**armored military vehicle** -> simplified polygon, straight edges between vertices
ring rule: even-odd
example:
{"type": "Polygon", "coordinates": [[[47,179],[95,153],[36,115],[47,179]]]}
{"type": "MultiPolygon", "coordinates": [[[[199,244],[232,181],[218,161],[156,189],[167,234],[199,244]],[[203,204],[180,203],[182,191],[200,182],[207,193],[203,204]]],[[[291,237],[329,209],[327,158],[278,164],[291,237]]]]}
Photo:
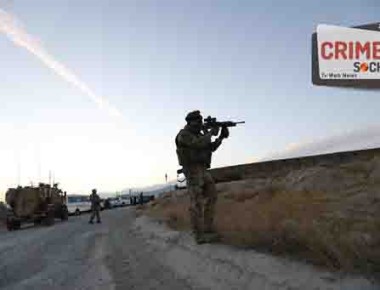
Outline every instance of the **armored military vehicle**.
{"type": "Polygon", "coordinates": [[[6,201],[10,208],[7,214],[7,218],[6,222],[8,230],[14,230],[19,229],[22,223],[32,222],[36,224],[50,225],[54,224],[56,218],[63,220],[68,220],[68,212],[66,204],[66,197],[56,184],[52,187],[48,184],[40,183],[38,187],[28,186],[25,187],[9,188],[6,194],[6,201]]]}

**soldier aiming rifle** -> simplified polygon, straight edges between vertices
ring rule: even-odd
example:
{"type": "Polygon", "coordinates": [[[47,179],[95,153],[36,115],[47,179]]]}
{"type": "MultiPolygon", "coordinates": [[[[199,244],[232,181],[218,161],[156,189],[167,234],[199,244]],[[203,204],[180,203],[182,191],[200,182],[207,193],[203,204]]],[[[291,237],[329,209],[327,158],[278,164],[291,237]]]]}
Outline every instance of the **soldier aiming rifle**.
{"type": "Polygon", "coordinates": [[[219,236],[216,232],[213,224],[215,203],[217,199],[215,185],[211,175],[208,170],[211,165],[212,152],[216,151],[219,147],[224,139],[229,137],[229,132],[228,128],[244,122],[218,122],[215,118],[207,117],[204,122],[199,110],[188,113],[185,119],[187,124],[178,134],[175,139],[179,164],[183,167],[182,170],[187,180],[188,192],[190,196],[190,216],[192,229],[195,239],[198,244],[212,242],[219,240],[219,236]],[[219,137],[212,141],[212,136],[217,136],[221,127],[221,131],[219,137]]]}

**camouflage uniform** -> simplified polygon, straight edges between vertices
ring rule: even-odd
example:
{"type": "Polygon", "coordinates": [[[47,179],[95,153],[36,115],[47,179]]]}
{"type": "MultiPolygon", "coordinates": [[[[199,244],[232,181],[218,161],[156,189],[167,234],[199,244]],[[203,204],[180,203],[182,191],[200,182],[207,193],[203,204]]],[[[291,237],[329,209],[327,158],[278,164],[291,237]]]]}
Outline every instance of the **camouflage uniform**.
{"type": "Polygon", "coordinates": [[[194,129],[189,123],[195,118],[202,118],[198,110],[188,114],[186,120],[188,123],[178,134],[176,138],[177,152],[179,162],[183,167],[183,171],[186,177],[187,181],[188,192],[190,197],[190,217],[193,232],[198,243],[207,233],[214,233],[213,221],[215,205],[217,198],[215,185],[211,175],[207,169],[210,168],[212,152],[216,150],[222,142],[222,138],[217,138],[213,143],[211,139],[212,135],[209,131],[202,134],[201,130],[194,129]]]}
{"type": "Polygon", "coordinates": [[[89,223],[93,223],[93,219],[95,218],[96,215],[97,223],[99,223],[101,222],[100,215],[100,198],[95,189],[92,192],[91,196],[90,194],[91,208],[91,215],[89,223]]]}
{"type": "Polygon", "coordinates": [[[190,197],[190,215],[193,231],[195,235],[199,235],[205,232],[214,232],[213,225],[214,212],[215,204],[217,199],[214,181],[209,173],[204,166],[190,166],[184,171],[187,181],[188,190],[190,197]]]}

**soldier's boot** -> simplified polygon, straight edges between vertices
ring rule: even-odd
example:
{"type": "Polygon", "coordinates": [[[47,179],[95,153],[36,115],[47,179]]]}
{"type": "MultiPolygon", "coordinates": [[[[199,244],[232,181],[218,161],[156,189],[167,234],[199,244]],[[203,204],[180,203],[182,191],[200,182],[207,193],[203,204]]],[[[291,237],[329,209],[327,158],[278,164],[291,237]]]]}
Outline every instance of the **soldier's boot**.
{"type": "Polygon", "coordinates": [[[220,235],[218,233],[214,232],[204,232],[202,236],[202,242],[205,243],[212,243],[219,242],[221,239],[220,235]]]}
{"type": "Polygon", "coordinates": [[[201,244],[205,243],[204,237],[202,233],[194,233],[195,241],[197,244],[201,244]]]}
{"type": "Polygon", "coordinates": [[[213,224],[213,216],[207,216],[207,214],[204,215],[206,215],[205,218],[204,227],[203,225],[204,230],[203,237],[204,235],[204,240],[209,243],[216,242],[220,241],[221,238],[219,234],[217,233],[213,224]]]}
{"type": "Polygon", "coordinates": [[[216,231],[213,225],[212,220],[213,219],[209,219],[210,222],[205,221],[204,230],[203,236],[205,241],[208,243],[217,242],[221,240],[221,238],[219,234],[216,231]]]}
{"type": "Polygon", "coordinates": [[[219,234],[215,232],[207,232],[203,233],[195,234],[195,240],[197,244],[211,243],[215,243],[221,241],[221,238],[219,234]]]}
{"type": "Polygon", "coordinates": [[[197,218],[193,216],[192,217],[191,221],[192,227],[192,231],[195,241],[197,244],[201,244],[204,243],[203,238],[203,231],[201,225],[201,221],[197,218]]]}
{"type": "Polygon", "coordinates": [[[203,231],[201,227],[201,223],[199,219],[193,215],[192,214],[191,219],[192,233],[197,244],[199,244],[203,243],[203,231]]]}

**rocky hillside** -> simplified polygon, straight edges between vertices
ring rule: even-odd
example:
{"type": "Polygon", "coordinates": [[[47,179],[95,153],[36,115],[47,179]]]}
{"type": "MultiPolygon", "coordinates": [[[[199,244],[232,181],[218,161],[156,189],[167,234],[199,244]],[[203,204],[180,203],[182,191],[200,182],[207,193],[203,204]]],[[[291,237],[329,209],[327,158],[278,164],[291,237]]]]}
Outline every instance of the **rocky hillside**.
{"type": "MultiPolygon", "coordinates": [[[[225,243],[265,250],[277,254],[291,255],[321,265],[336,269],[369,273],[380,272],[380,153],[364,158],[352,158],[343,162],[315,162],[306,166],[294,166],[286,170],[282,167],[264,174],[251,171],[244,179],[217,183],[218,199],[216,211],[216,225],[225,243]]],[[[185,190],[170,193],[151,205],[147,212],[153,216],[165,219],[172,227],[179,229],[189,229],[188,210],[188,198],[185,190]]]]}
{"type": "Polygon", "coordinates": [[[221,183],[218,186],[220,193],[226,195],[233,194],[240,195],[242,199],[244,194],[249,192],[249,196],[265,192],[297,192],[305,194],[309,193],[320,194],[329,205],[329,212],[338,213],[343,217],[354,217],[366,219],[380,219],[380,156],[376,156],[371,159],[363,161],[354,161],[337,165],[328,166],[320,165],[312,166],[307,168],[291,170],[281,175],[253,178],[233,182],[221,183]]]}

